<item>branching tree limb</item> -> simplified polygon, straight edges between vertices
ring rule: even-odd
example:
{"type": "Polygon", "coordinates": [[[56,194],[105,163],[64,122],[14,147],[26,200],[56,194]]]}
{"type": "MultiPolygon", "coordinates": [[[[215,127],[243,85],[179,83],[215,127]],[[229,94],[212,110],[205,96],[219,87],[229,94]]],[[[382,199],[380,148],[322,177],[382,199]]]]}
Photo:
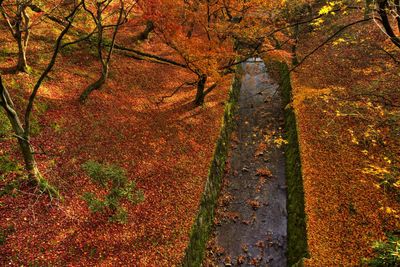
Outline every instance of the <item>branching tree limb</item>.
{"type": "Polygon", "coordinates": [[[194,82],[185,82],[180,85],[177,87],[175,89],[170,95],[162,96],[158,102],[156,103],[158,104],[162,103],[165,99],[173,97],[175,94],[179,92],[179,90],[186,86],[193,86],[198,82],[196,81],[194,82]]]}
{"type": "Polygon", "coordinates": [[[366,22],[370,21],[374,18],[366,18],[348,24],[342,27],[320,44],[305,56],[298,62],[298,64],[291,69],[290,68],[290,72],[294,71],[296,69],[303,63],[311,56],[321,48],[328,43],[337,36],[341,33],[348,28],[357,24],[363,23],[366,22]]]}

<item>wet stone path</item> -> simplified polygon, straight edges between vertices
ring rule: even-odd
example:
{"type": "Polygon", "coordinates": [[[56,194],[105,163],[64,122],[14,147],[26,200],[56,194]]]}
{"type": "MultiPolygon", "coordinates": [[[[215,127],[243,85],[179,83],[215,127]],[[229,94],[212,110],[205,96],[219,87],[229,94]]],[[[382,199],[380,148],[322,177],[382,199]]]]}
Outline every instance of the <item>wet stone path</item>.
{"type": "Polygon", "coordinates": [[[287,195],[285,175],[285,160],[283,152],[285,141],[282,137],[283,119],[283,113],[278,86],[267,74],[265,65],[259,58],[242,64],[244,69],[237,121],[237,128],[233,134],[232,139],[229,159],[223,187],[217,208],[214,233],[208,245],[208,251],[203,266],[286,266],[287,219],[286,204],[287,195]]]}

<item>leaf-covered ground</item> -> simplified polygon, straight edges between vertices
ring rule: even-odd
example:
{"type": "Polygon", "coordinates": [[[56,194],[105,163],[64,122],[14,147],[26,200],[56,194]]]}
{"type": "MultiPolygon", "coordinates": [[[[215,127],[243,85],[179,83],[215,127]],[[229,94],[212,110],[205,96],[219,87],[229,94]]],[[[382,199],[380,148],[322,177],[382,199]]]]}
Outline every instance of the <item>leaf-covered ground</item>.
{"type": "MultiPolygon", "coordinates": [[[[372,245],[375,240],[385,240],[385,233],[400,228],[400,205],[398,201],[399,179],[400,157],[399,129],[400,99],[398,66],[380,47],[384,47],[398,57],[399,53],[386,41],[383,33],[371,22],[350,29],[312,56],[293,74],[294,104],[298,120],[304,180],[305,202],[310,259],[306,260],[307,266],[359,266],[363,258],[373,256],[372,245]]],[[[334,32],[334,28],[357,19],[353,15],[345,18],[334,18],[315,32],[303,35],[300,41],[299,52],[300,58],[305,55],[334,32]]]]}
{"type": "MultiPolygon", "coordinates": [[[[45,195],[38,195],[33,188],[23,182],[15,189],[0,197],[0,227],[5,240],[0,247],[0,265],[19,266],[23,265],[120,266],[176,266],[180,261],[188,242],[189,231],[196,214],[220,125],[230,79],[207,97],[204,107],[195,107],[192,103],[196,91],[192,88],[183,88],[174,96],[160,103],[161,97],[172,93],[177,86],[194,78],[182,70],[171,66],[137,61],[117,54],[112,62],[110,79],[101,91],[94,92],[84,106],[78,103],[78,96],[86,86],[98,77],[100,68],[87,44],[64,51],[58,60],[55,70],[49,76],[40,92],[35,112],[39,127],[32,141],[37,150],[46,154],[37,155],[39,166],[48,180],[59,189],[64,201],[49,200],[45,195]],[[126,169],[130,179],[134,179],[145,196],[145,201],[136,206],[125,204],[129,212],[128,222],[123,225],[108,222],[106,216],[90,213],[82,195],[86,192],[102,193],[82,170],[81,164],[89,160],[115,164],[126,169]]],[[[50,55],[42,56],[39,52],[47,38],[54,38],[54,29],[43,30],[34,36],[28,58],[34,70],[42,68],[50,55]]],[[[17,96],[27,96],[36,75],[32,74],[4,75],[11,94],[17,96]]],[[[14,65],[13,60],[8,60],[16,50],[5,29],[1,26],[0,67],[4,69],[14,65]]],[[[0,156],[9,156],[15,160],[20,160],[15,138],[1,138],[0,143],[0,156]]],[[[143,49],[169,57],[173,57],[170,51],[157,43],[150,41],[143,45],[143,49]]],[[[0,183],[3,188],[14,177],[6,176],[0,183]]]]}

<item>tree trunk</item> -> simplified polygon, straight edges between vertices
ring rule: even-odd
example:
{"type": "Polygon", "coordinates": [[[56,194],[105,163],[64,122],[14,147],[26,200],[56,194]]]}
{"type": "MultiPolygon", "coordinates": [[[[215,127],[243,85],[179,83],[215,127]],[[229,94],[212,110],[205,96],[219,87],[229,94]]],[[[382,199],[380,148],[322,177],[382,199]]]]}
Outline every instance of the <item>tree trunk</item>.
{"type": "Polygon", "coordinates": [[[27,63],[26,54],[30,33],[29,25],[30,23],[30,19],[26,11],[27,5],[22,4],[18,7],[17,16],[17,21],[15,26],[15,30],[14,37],[17,42],[18,46],[18,60],[16,68],[16,72],[22,72],[29,73],[29,67],[27,63]]]}
{"type": "Polygon", "coordinates": [[[34,151],[29,143],[26,139],[18,138],[18,142],[24,159],[25,164],[25,168],[28,174],[29,180],[36,183],[42,179],[42,177],[39,170],[38,169],[36,161],[34,155],[34,151]]]}
{"type": "Polygon", "coordinates": [[[25,170],[27,171],[30,182],[39,182],[42,178],[42,177],[37,167],[36,159],[35,158],[33,149],[29,142],[29,140],[24,131],[21,123],[18,117],[11,112],[6,109],[7,117],[8,117],[18,141],[25,165],[25,170]]]}
{"type": "Polygon", "coordinates": [[[43,193],[47,193],[51,198],[55,197],[56,198],[60,198],[60,193],[56,188],[49,184],[47,180],[42,176],[37,166],[37,163],[35,157],[35,152],[32,146],[29,141],[28,137],[18,136],[18,141],[25,165],[25,169],[28,175],[29,182],[33,184],[38,186],[39,190],[43,193]]]}
{"type": "Polygon", "coordinates": [[[1,105],[4,109],[15,134],[18,140],[19,145],[24,159],[25,164],[25,168],[28,173],[30,180],[37,180],[40,174],[37,168],[37,165],[35,159],[33,150],[30,145],[26,134],[23,128],[23,126],[15,110],[15,107],[7,90],[4,85],[0,75],[0,93],[1,105]]]}
{"type": "Polygon", "coordinates": [[[204,93],[206,81],[207,81],[207,76],[203,74],[204,75],[201,75],[197,83],[197,91],[195,101],[194,101],[196,105],[200,106],[201,105],[204,103],[205,93],[204,93]]]}
{"type": "Polygon", "coordinates": [[[35,153],[29,141],[29,130],[24,130],[23,126],[16,111],[13,101],[12,101],[7,89],[5,88],[0,75],[0,106],[3,107],[6,112],[7,117],[12,126],[14,133],[15,137],[17,138],[21,153],[23,157],[25,165],[25,169],[28,175],[29,181],[33,184],[38,185],[41,191],[48,193],[50,197],[60,197],[59,192],[45,180],[38,169],[35,157],[35,153]]]}
{"type": "MultiPolygon", "coordinates": [[[[63,38],[72,25],[73,20],[75,16],[82,4],[82,3],[75,7],[71,13],[65,19],[69,22],[58,37],[56,43],[51,60],[36,83],[29,98],[27,107],[25,113],[25,125],[22,124],[10,95],[3,82],[1,74],[0,75],[0,105],[5,111],[14,131],[14,135],[18,140],[21,152],[24,159],[25,167],[30,181],[38,185],[38,188],[43,192],[48,193],[50,197],[54,196],[60,199],[60,195],[57,189],[50,185],[41,175],[36,163],[34,150],[29,140],[30,134],[30,116],[32,111],[35,98],[40,87],[44,79],[52,69],[56,61],[57,56],[60,50],[61,43],[63,38]]],[[[28,26],[25,29],[26,34],[25,38],[20,38],[24,47],[26,49],[29,38],[28,26]]],[[[25,21],[29,24],[29,18],[25,14],[25,21]]],[[[20,29],[18,24],[17,32],[21,33],[20,29]]],[[[15,37],[23,37],[20,35],[15,35],[15,37]]]]}
{"type": "Polygon", "coordinates": [[[94,91],[97,90],[101,89],[101,88],[105,83],[108,76],[108,66],[103,68],[105,69],[103,70],[100,78],[96,81],[88,86],[82,93],[79,99],[81,103],[85,103],[90,94],[94,91]]]}
{"type": "Polygon", "coordinates": [[[1,105],[4,109],[13,129],[15,136],[17,137],[21,152],[24,159],[25,168],[31,181],[38,182],[42,179],[39,171],[37,167],[36,161],[34,156],[34,152],[29,142],[29,135],[25,132],[22,124],[15,110],[15,107],[7,90],[4,85],[0,75],[0,93],[1,105]]]}
{"type": "Polygon", "coordinates": [[[153,21],[149,20],[146,23],[146,27],[144,31],[138,34],[138,35],[135,39],[135,41],[143,41],[147,40],[150,34],[154,29],[155,27],[153,21]]]}
{"type": "Polygon", "coordinates": [[[22,38],[20,35],[17,39],[18,47],[18,60],[16,68],[17,73],[18,72],[23,72],[27,73],[29,72],[29,68],[27,63],[26,54],[26,48],[23,43],[22,38]]]}

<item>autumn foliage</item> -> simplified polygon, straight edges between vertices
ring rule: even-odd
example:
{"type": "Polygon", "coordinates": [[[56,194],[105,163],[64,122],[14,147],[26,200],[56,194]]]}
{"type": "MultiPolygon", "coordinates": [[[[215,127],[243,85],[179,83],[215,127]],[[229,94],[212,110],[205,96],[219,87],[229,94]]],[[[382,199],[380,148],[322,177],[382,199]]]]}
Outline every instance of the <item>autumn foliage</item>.
{"type": "MultiPolygon", "coordinates": [[[[237,65],[253,57],[262,57],[267,62],[284,61],[290,65],[294,88],[293,102],[286,108],[294,108],[297,116],[303,168],[308,240],[310,258],[304,261],[310,266],[355,265],[377,256],[372,244],[397,239],[400,212],[399,109],[398,69],[400,60],[399,39],[398,1],[341,1],[187,0],[112,0],[96,1],[74,0],[46,1],[24,0],[18,1],[0,0],[0,240],[0,265],[60,265],[177,266],[181,261],[189,240],[189,233],[198,209],[220,125],[229,86],[237,65]]],[[[272,175],[268,169],[259,169],[259,177],[265,183],[272,175]]],[[[244,203],[257,210],[259,202],[244,203]]],[[[269,148],[261,147],[256,155],[269,148]]],[[[279,139],[280,145],[286,145],[285,140],[279,139]]]]}

